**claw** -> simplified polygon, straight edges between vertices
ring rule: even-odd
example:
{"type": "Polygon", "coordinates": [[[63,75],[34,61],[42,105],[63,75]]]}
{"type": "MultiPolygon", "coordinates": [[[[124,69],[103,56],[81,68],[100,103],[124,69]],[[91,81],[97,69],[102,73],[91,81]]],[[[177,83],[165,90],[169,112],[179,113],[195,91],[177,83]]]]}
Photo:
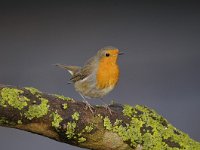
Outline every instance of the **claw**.
{"type": "Polygon", "coordinates": [[[109,106],[109,105],[106,104],[103,106],[107,111],[108,109],[108,111],[110,114],[111,116],[113,111],[114,112],[109,106]]]}
{"type": "Polygon", "coordinates": [[[86,101],[82,101],[86,104],[86,110],[89,108],[92,114],[94,114],[94,110],[93,112],[94,107],[90,104],[89,103],[89,102],[85,100],[86,101]]]}
{"type": "Polygon", "coordinates": [[[109,111],[109,112],[111,116],[113,111],[114,112],[109,106],[109,105],[105,103],[102,99],[100,99],[104,105],[103,106],[105,109],[109,111]]]}
{"type": "Polygon", "coordinates": [[[95,112],[91,109],[95,109],[94,108],[86,99],[81,93],[79,93],[83,99],[83,101],[86,105],[86,110],[89,108],[92,113],[93,115],[94,113],[95,112]]]}

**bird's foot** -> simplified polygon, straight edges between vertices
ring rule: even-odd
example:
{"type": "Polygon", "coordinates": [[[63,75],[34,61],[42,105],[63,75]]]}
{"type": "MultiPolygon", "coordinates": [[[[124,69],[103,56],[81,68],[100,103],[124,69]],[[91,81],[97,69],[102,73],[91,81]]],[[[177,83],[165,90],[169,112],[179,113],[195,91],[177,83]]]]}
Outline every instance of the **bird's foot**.
{"type": "Polygon", "coordinates": [[[110,114],[111,116],[113,111],[114,112],[109,106],[110,105],[106,104],[102,106],[107,110],[108,110],[108,111],[110,114]]]}
{"type": "Polygon", "coordinates": [[[89,107],[89,109],[93,115],[94,113],[93,109],[95,108],[87,101],[85,100],[83,101],[86,105],[86,109],[85,107],[86,111],[89,107]]]}

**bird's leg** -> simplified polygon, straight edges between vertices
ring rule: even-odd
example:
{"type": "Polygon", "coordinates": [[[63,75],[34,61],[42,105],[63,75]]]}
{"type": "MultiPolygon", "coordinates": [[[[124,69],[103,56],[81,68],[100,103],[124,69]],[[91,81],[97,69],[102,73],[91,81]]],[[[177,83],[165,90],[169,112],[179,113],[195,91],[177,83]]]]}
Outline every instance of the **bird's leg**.
{"type": "Polygon", "coordinates": [[[89,108],[92,113],[94,113],[93,109],[95,108],[86,100],[86,98],[80,93],[79,93],[83,99],[83,101],[86,105],[86,110],[89,108]]]}
{"type": "Polygon", "coordinates": [[[86,100],[85,101],[86,107],[86,111],[88,107],[92,113],[94,113],[93,109],[95,108],[86,100]]]}
{"type": "Polygon", "coordinates": [[[103,106],[105,109],[109,111],[109,112],[111,116],[113,111],[114,112],[109,106],[109,105],[105,103],[102,99],[100,99],[101,101],[104,105],[103,106]]]}

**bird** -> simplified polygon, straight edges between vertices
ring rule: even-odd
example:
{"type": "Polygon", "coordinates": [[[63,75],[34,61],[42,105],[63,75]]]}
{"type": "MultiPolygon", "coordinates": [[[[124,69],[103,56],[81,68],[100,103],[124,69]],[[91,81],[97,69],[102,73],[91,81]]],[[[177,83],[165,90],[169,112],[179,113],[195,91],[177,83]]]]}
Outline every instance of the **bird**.
{"type": "MultiPolygon", "coordinates": [[[[82,67],[78,66],[74,66],[61,64],[55,64],[55,65],[68,71],[71,75],[70,82],[68,83],[73,83],[76,91],[80,94],[87,107],[93,112],[92,108],[93,108],[86,99],[92,99],[97,98],[101,99],[115,88],[118,82],[120,73],[119,67],[117,62],[118,58],[118,56],[123,54],[125,53],[120,52],[119,49],[112,46],[107,46],[98,50],[98,51],[95,56],[92,57],[88,60],[86,62],[82,67]]],[[[109,111],[111,114],[111,111],[108,106],[107,104],[106,107],[109,111]]]]}

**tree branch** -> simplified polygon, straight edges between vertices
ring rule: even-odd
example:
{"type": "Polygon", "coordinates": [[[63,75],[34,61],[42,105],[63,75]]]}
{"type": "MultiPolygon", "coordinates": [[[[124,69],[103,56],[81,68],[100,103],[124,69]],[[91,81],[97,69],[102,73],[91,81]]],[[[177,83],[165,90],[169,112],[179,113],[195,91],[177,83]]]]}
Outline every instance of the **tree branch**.
{"type": "Polygon", "coordinates": [[[27,131],[45,136],[58,141],[90,149],[99,150],[135,150],[133,149],[142,150],[150,150],[171,149],[175,150],[182,149],[195,150],[200,149],[200,143],[193,140],[186,134],[177,129],[167,122],[162,116],[158,115],[155,111],[144,106],[137,105],[133,107],[126,105],[123,106],[118,104],[109,105],[113,111],[112,116],[104,107],[98,106],[94,106],[94,111],[93,115],[89,110],[85,110],[85,104],[67,97],[43,93],[33,88],[22,88],[4,85],[0,85],[0,126],[15,128],[27,131]]]}

